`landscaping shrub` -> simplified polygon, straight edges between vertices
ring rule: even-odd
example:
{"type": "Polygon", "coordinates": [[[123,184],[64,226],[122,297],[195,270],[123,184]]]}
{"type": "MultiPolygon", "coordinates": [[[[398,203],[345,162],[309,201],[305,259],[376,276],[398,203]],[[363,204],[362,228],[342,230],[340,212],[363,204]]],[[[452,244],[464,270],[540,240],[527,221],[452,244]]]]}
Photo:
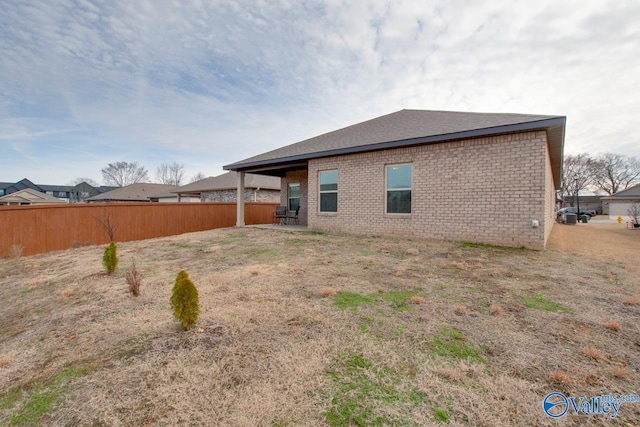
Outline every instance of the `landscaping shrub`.
{"type": "Polygon", "coordinates": [[[184,330],[190,329],[196,322],[199,314],[198,295],[197,289],[193,283],[189,278],[187,273],[183,269],[177,276],[173,289],[172,295],[170,300],[174,316],[181,321],[182,326],[184,330]]]}
{"type": "Polygon", "coordinates": [[[143,276],[136,268],[135,260],[133,260],[131,269],[126,273],[126,281],[129,286],[129,291],[135,296],[139,296],[140,292],[140,286],[142,282],[143,276]]]}
{"type": "Polygon", "coordinates": [[[103,264],[106,270],[107,274],[112,274],[115,270],[118,263],[116,243],[112,241],[105,249],[103,257],[103,264]]]}

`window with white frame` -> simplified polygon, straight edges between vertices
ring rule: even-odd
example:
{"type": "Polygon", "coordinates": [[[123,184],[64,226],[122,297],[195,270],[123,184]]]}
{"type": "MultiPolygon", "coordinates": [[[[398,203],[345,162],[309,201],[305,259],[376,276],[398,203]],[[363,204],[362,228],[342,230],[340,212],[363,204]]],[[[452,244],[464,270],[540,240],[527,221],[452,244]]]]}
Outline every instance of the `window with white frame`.
{"type": "Polygon", "coordinates": [[[411,214],[412,178],[412,164],[397,164],[386,166],[386,214],[411,214]]]}
{"type": "Polygon", "coordinates": [[[288,209],[291,211],[295,211],[300,205],[300,183],[288,183],[288,209]]]}
{"type": "Polygon", "coordinates": [[[319,211],[322,212],[333,213],[337,212],[338,181],[338,170],[319,171],[319,211]]]}

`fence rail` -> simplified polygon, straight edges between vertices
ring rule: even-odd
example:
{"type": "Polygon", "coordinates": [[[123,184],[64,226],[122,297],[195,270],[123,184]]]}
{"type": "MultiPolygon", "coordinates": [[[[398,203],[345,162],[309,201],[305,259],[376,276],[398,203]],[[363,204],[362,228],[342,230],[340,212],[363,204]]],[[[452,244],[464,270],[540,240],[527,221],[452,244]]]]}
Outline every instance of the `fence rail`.
{"type": "MultiPolygon", "coordinates": [[[[29,255],[67,249],[76,245],[97,244],[108,243],[109,237],[102,224],[111,223],[114,233],[115,242],[139,240],[232,226],[236,225],[236,203],[109,203],[107,204],[92,204],[25,206],[10,206],[0,207],[0,256],[8,254],[14,246],[21,247],[23,255],[29,255]]],[[[246,225],[271,223],[277,203],[255,203],[247,202],[245,206],[245,221],[246,225]]]]}

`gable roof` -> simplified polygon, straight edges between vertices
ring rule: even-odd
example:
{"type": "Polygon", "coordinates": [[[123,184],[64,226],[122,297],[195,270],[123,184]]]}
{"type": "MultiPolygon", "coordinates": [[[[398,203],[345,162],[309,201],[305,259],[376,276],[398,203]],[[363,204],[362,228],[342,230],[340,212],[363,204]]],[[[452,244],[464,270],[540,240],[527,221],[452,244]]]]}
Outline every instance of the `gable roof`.
{"type": "Polygon", "coordinates": [[[118,188],[114,190],[103,193],[87,199],[88,202],[111,201],[148,201],[155,196],[166,191],[171,190],[176,188],[176,186],[171,185],[148,183],[136,183],[130,185],[118,188]]]}
{"type": "Polygon", "coordinates": [[[640,184],[637,184],[624,190],[618,192],[610,196],[603,197],[602,200],[611,200],[632,199],[636,199],[640,198],[640,184]]]}
{"type": "Polygon", "coordinates": [[[5,193],[8,194],[14,193],[21,190],[26,189],[32,189],[36,191],[44,192],[39,186],[33,183],[29,180],[27,178],[23,178],[23,179],[6,187],[5,188],[5,193]]]}
{"type": "MultiPolygon", "coordinates": [[[[237,189],[237,172],[233,171],[214,177],[209,177],[202,180],[179,187],[173,190],[174,193],[183,194],[193,194],[210,191],[215,191],[237,189]]],[[[280,190],[281,186],[280,178],[276,177],[247,173],[245,176],[245,188],[276,190],[280,190]]]]}
{"type": "Polygon", "coordinates": [[[12,203],[15,204],[50,204],[67,203],[64,201],[33,189],[27,188],[10,194],[0,197],[0,205],[12,203]]]}
{"type": "Polygon", "coordinates": [[[500,113],[478,113],[405,109],[305,140],[224,166],[225,170],[253,172],[282,175],[283,171],[304,168],[309,159],[401,147],[439,143],[462,139],[489,136],[508,133],[545,129],[548,133],[552,166],[555,182],[559,184],[562,168],[562,158],[566,117],[559,116],[500,113]]]}

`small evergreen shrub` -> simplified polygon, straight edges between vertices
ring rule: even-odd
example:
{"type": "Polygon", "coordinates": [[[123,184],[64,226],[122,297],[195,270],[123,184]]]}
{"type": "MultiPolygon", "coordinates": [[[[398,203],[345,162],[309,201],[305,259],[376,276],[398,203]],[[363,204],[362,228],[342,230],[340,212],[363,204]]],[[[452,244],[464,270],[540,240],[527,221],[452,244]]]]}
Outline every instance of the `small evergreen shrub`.
{"type": "Polygon", "coordinates": [[[112,274],[115,270],[117,266],[118,262],[116,244],[112,241],[105,249],[103,257],[103,264],[106,270],[107,274],[112,274]]]}
{"type": "Polygon", "coordinates": [[[189,330],[196,322],[199,314],[198,295],[197,289],[193,283],[189,278],[187,273],[183,269],[177,276],[173,289],[172,295],[170,300],[174,316],[181,321],[183,330],[189,330]]]}

